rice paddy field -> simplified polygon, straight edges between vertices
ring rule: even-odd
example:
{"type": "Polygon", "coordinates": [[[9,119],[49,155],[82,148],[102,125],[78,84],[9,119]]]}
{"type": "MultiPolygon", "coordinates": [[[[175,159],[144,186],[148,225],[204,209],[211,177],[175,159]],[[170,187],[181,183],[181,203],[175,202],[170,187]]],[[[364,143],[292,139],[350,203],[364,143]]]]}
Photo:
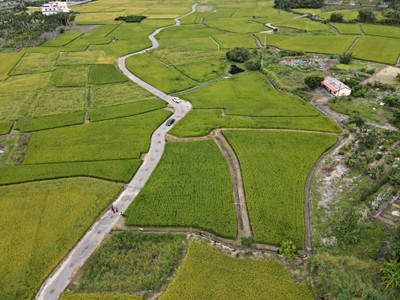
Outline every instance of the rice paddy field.
{"type": "Polygon", "coordinates": [[[189,246],[188,251],[175,277],[165,292],[160,298],[164,300],[169,299],[272,299],[298,299],[304,300],[313,298],[307,287],[297,284],[291,277],[285,268],[276,261],[264,259],[237,259],[230,257],[207,245],[192,242],[189,246]]]}
{"type": "Polygon", "coordinates": [[[399,27],[389,26],[377,25],[367,24],[363,24],[361,25],[362,29],[366,35],[380,36],[385,37],[396,38],[400,38],[400,29],[399,27]]]}
{"type": "Polygon", "coordinates": [[[155,233],[155,234],[132,232],[133,231],[117,232],[113,233],[111,237],[102,244],[90,258],[83,267],[82,273],[76,281],[69,286],[69,289],[75,293],[127,293],[131,294],[149,291],[158,291],[171,275],[181,258],[186,244],[184,235],[155,233]]]}
{"type": "Polygon", "coordinates": [[[8,78],[9,73],[23,56],[25,52],[11,52],[9,53],[0,53],[0,59],[1,63],[0,68],[0,81],[5,80],[8,78]]]}
{"type": "Polygon", "coordinates": [[[310,19],[306,18],[302,18],[298,19],[286,21],[276,22],[272,24],[275,26],[287,28],[291,28],[303,31],[311,31],[309,32],[318,31],[328,31],[330,28],[326,25],[322,23],[318,22],[311,21],[310,19]]]}
{"type": "MultiPolygon", "coordinates": [[[[147,36],[158,28],[175,24],[174,18],[190,11],[193,2],[174,0],[166,2],[141,0],[99,0],[72,7],[77,13],[76,26],[36,47],[0,52],[0,148],[3,152],[0,156],[0,299],[29,299],[34,297],[41,283],[121,190],[122,184],[129,182],[141,163],[141,155],[147,152],[152,132],[171,115],[165,103],[127,79],[116,67],[118,57],[150,47],[151,43],[147,36]],[[143,14],[148,18],[140,23],[125,23],[113,19],[130,14],[143,14]]],[[[335,134],[342,131],[336,124],[298,97],[277,91],[262,73],[251,72],[227,78],[225,52],[232,47],[258,48],[254,35],[263,43],[282,49],[337,55],[350,49],[356,58],[390,64],[396,64],[400,49],[398,28],[378,25],[361,25],[365,35],[355,41],[361,33],[359,26],[354,24],[333,24],[338,32],[329,29],[326,25],[301,19],[291,20],[296,15],[274,9],[272,1],[262,2],[247,1],[235,3],[205,3],[198,6],[195,13],[184,18],[181,26],[164,29],[157,37],[160,47],[147,53],[129,58],[126,65],[134,74],[167,93],[184,92],[178,96],[193,103],[194,109],[172,129],[171,134],[183,137],[203,136],[218,128],[281,129],[325,132],[333,134],[276,131],[225,131],[225,135],[237,153],[243,173],[251,222],[256,241],[279,245],[283,239],[291,239],[302,248],[304,236],[304,185],[307,174],[316,159],[336,141],[335,134]],[[265,23],[272,23],[283,29],[276,34],[265,34],[265,23]],[[196,90],[184,91],[204,83],[196,90]]],[[[212,140],[168,143],[163,158],[150,180],[126,213],[128,225],[163,227],[167,226],[194,227],[232,239],[236,238],[236,223],[230,174],[224,157],[212,140]]],[[[249,298],[261,296],[266,299],[311,299],[311,294],[306,288],[295,283],[280,264],[270,261],[234,260],[204,245],[191,244],[186,257],[175,278],[162,297],[168,299],[211,298],[249,298]]],[[[107,257],[106,267],[116,265],[124,278],[125,269],[118,255],[125,254],[130,263],[133,256],[143,273],[158,266],[148,262],[161,258],[162,246],[143,241],[143,253],[151,255],[144,258],[131,249],[125,253],[101,254],[107,257]]],[[[61,299],[141,299],[132,290],[100,291],[95,287],[64,294],[61,299]]],[[[107,274],[97,284],[104,287],[111,275],[107,274]]],[[[346,20],[354,19],[354,11],[344,11],[346,20]]],[[[143,284],[140,273],[138,279],[134,284],[143,284]]],[[[167,251],[183,249],[176,245],[167,251]]],[[[316,13],[328,17],[330,12],[316,13]]],[[[149,288],[145,283],[139,290],[149,288]]]]}
{"type": "Polygon", "coordinates": [[[328,118],[323,116],[311,117],[254,117],[234,115],[224,115],[224,110],[212,109],[194,109],[171,130],[171,134],[181,137],[189,137],[204,136],[212,132],[212,130],[220,128],[241,128],[264,129],[272,128],[273,129],[293,129],[339,133],[342,131],[338,125],[328,118]]]}
{"type": "Polygon", "coordinates": [[[194,227],[206,230],[221,236],[233,238],[236,236],[236,223],[230,175],[226,161],[213,141],[198,141],[194,142],[184,142],[168,143],[163,158],[141,194],[137,198],[124,214],[128,217],[127,224],[137,226],[167,226],[194,227]],[[197,161],[202,163],[193,163],[197,161]]]}
{"type": "Polygon", "coordinates": [[[337,29],[340,34],[349,35],[358,35],[362,34],[361,28],[359,24],[354,24],[336,23],[331,23],[331,25],[337,29]]]}
{"type": "Polygon", "coordinates": [[[81,125],[77,125],[40,131],[33,133],[25,157],[24,163],[29,164],[67,162],[92,161],[120,159],[140,158],[141,153],[146,152],[149,146],[150,136],[155,129],[171,114],[164,109],[144,114],[124,118],[108,120],[104,121],[81,125]],[[127,137],[136,137],[128,140],[127,137]]]}
{"type": "Polygon", "coordinates": [[[0,259],[1,267],[0,299],[28,299],[33,298],[41,283],[45,278],[91,225],[95,219],[115,197],[122,187],[118,184],[86,178],[73,178],[22,184],[20,185],[0,187],[0,250],[1,254],[0,259]]]}
{"type": "Polygon", "coordinates": [[[196,85],[195,81],[191,79],[171,66],[167,65],[155,58],[148,54],[139,54],[141,55],[130,56],[126,61],[127,68],[136,75],[143,80],[151,84],[166,93],[171,93],[183,90],[188,89],[196,85]]]}
{"type": "Polygon", "coordinates": [[[257,72],[253,72],[240,75],[214,83],[187,93],[183,94],[182,98],[191,101],[195,109],[224,109],[228,115],[257,116],[272,116],[276,117],[287,116],[320,116],[319,112],[307,103],[296,97],[291,95],[278,92],[264,76],[257,72]]]}
{"type": "Polygon", "coordinates": [[[392,65],[396,64],[400,54],[400,39],[374,36],[362,36],[355,44],[352,50],[354,57],[365,60],[378,62],[392,65]],[[373,45],[373,47],[370,46],[373,45]]]}
{"type": "Polygon", "coordinates": [[[336,143],[336,135],[298,132],[276,131],[223,131],[224,135],[237,153],[242,170],[244,185],[246,192],[246,199],[255,240],[264,243],[279,245],[286,240],[291,240],[299,247],[303,247],[304,239],[304,188],[307,176],[313,165],[320,155],[336,143]]]}
{"type": "Polygon", "coordinates": [[[357,37],[352,35],[324,35],[322,36],[295,36],[279,41],[275,41],[273,40],[269,42],[267,38],[267,44],[271,43],[270,44],[283,50],[296,50],[314,53],[331,54],[341,54],[347,51],[353,43],[357,37]]]}

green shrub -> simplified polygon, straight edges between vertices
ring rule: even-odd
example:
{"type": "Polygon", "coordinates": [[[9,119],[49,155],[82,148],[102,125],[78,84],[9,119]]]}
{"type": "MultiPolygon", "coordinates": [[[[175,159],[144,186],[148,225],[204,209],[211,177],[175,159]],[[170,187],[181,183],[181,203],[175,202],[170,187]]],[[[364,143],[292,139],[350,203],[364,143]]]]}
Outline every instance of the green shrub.
{"type": "Polygon", "coordinates": [[[135,23],[139,23],[143,20],[147,18],[146,16],[140,15],[129,15],[127,16],[120,16],[114,19],[116,21],[122,21],[130,23],[130,22],[135,23]]]}
{"type": "Polygon", "coordinates": [[[241,240],[241,245],[246,248],[252,248],[254,245],[254,238],[250,236],[251,237],[242,237],[241,240]]]}
{"type": "Polygon", "coordinates": [[[236,48],[227,51],[226,53],[226,57],[229,61],[230,60],[238,62],[243,62],[247,61],[250,57],[250,52],[248,49],[244,48],[234,47],[236,48]]]}
{"type": "Polygon", "coordinates": [[[285,257],[290,258],[294,258],[297,254],[297,248],[293,241],[289,240],[290,241],[283,241],[280,249],[280,253],[285,257]]]}
{"type": "Polygon", "coordinates": [[[324,79],[325,78],[321,75],[313,75],[306,77],[304,80],[305,84],[311,89],[314,89],[318,87],[324,79]]]}
{"type": "Polygon", "coordinates": [[[346,64],[346,65],[350,64],[353,58],[353,56],[351,52],[346,53],[345,51],[339,58],[341,64],[346,64]]]}
{"type": "Polygon", "coordinates": [[[400,288],[400,261],[396,260],[392,259],[394,260],[383,260],[381,268],[382,281],[385,288],[394,288],[396,289],[400,288]]]}
{"type": "Polygon", "coordinates": [[[329,20],[331,22],[339,23],[343,23],[344,21],[344,17],[343,13],[336,12],[332,12],[334,13],[331,13],[329,20]]]}

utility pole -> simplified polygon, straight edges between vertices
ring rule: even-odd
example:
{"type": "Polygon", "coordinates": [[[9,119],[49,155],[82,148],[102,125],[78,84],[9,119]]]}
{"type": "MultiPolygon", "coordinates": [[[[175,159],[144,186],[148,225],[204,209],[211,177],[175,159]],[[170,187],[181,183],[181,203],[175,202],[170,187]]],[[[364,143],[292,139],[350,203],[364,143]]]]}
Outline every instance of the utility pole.
{"type": "Polygon", "coordinates": [[[308,21],[306,21],[306,31],[308,34],[308,21]]]}

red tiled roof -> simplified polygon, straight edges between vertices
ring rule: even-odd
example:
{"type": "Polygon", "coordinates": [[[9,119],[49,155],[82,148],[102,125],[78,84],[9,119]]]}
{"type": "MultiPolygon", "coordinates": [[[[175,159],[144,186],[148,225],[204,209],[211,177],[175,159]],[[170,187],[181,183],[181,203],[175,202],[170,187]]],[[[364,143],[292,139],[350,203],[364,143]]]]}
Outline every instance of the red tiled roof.
{"type": "Polygon", "coordinates": [[[322,84],[328,88],[330,90],[335,93],[336,92],[339,90],[337,89],[331,85],[327,82],[326,81],[322,81],[322,84]]]}

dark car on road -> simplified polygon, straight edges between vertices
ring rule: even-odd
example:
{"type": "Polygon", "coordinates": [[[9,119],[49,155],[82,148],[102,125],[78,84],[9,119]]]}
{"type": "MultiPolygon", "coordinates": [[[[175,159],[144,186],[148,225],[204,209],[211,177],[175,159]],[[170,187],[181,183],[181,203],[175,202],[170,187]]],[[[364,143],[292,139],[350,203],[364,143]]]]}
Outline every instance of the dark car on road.
{"type": "Polygon", "coordinates": [[[175,121],[175,119],[171,118],[173,119],[169,119],[166,124],[167,126],[171,126],[175,121]]]}

